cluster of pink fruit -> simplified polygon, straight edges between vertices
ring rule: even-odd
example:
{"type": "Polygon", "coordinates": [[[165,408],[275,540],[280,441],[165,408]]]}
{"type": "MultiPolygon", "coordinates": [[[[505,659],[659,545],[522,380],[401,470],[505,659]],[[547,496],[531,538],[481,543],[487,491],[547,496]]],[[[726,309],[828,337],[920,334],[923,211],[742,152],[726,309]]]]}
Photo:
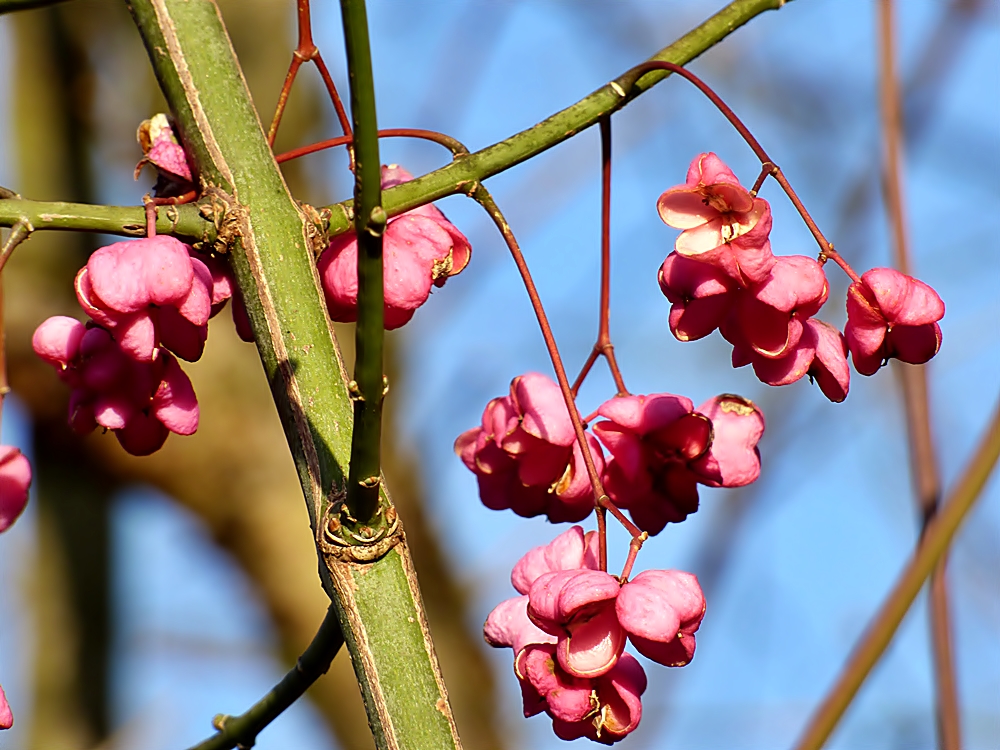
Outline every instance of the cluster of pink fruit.
{"type": "MultiPolygon", "coordinates": [[[[82,435],[98,427],[112,430],[125,450],[135,455],[147,455],[160,449],[170,432],[188,436],[198,429],[199,409],[192,385],[176,358],[196,362],[205,348],[208,320],[223,308],[235,289],[227,262],[198,252],[171,236],[155,236],[108,245],[95,251],[76,277],[77,298],[90,320],[86,324],[62,315],[43,321],[33,336],[33,347],[71,389],[69,423],[82,435]]],[[[401,327],[427,299],[433,285],[439,286],[467,265],[471,252],[467,239],[430,204],[391,219],[385,232],[385,327],[401,327]]],[[[329,310],[334,321],[354,321],[357,303],[357,241],[352,232],[335,238],[317,261],[329,310]]],[[[139,138],[146,153],[138,168],[147,163],[156,167],[161,192],[176,193],[193,183],[187,158],[163,114],[140,126],[139,138]]],[[[253,338],[241,299],[236,295],[232,310],[238,333],[245,341],[253,338]]],[[[383,183],[386,188],[413,178],[403,168],[383,167],[383,183]]]]}
{"type": "Polygon", "coordinates": [[[627,640],[648,659],[669,666],[683,666],[691,661],[695,648],[695,634],[705,613],[705,601],[695,576],[677,570],[649,570],[625,582],[599,568],[596,532],[585,533],[575,525],[548,544],[529,551],[514,567],[510,581],[521,595],[503,602],[490,613],[484,628],[485,639],[494,647],[510,647],[514,653],[514,670],[521,686],[525,717],[545,711],[552,717],[554,733],[566,740],[586,737],[609,745],[636,729],[642,714],[640,697],[646,686],[646,676],[638,660],[623,651],[627,640]]]}
{"type": "Polygon", "coordinates": [[[683,230],[659,271],[659,286],[672,304],[668,323],[675,337],[683,342],[702,338],[717,329],[733,347],[732,360],[734,368],[751,364],[758,378],[769,385],[787,385],[809,374],[829,399],[838,402],[846,399],[850,377],[846,356],[849,350],[858,373],[872,375],[891,357],[912,364],[923,364],[936,354],[941,342],[940,320],[945,306],[932,287],[892,269],[876,268],[854,279],[847,296],[848,319],[844,334],[813,317],[827,300],[829,290],[822,264],[807,256],[773,256],[769,236],[772,223],[770,205],[743,187],[729,168],[714,153],[700,154],[691,164],[684,184],[667,190],[658,201],[659,214],[666,224],[683,230]]]}
{"type": "MultiPolygon", "coordinates": [[[[59,378],[71,388],[68,424],[81,435],[100,427],[113,432],[125,450],[134,455],[148,455],[161,448],[170,432],[189,436],[198,428],[199,410],[194,388],[177,359],[196,362],[202,355],[208,335],[208,322],[233,297],[233,316],[238,334],[247,342],[254,339],[226,260],[198,252],[176,239],[163,235],[116,243],[96,250],[75,278],[77,299],[89,319],[86,323],[62,315],[46,319],[35,331],[32,342],[36,354],[55,368],[59,378]]],[[[395,328],[407,323],[432,290],[466,267],[472,252],[468,240],[433,206],[427,205],[390,219],[384,236],[386,328],[395,328]]],[[[189,161],[164,114],[142,123],[138,136],[145,155],[136,170],[149,163],[158,171],[157,194],[179,196],[195,187],[189,161]]],[[[353,232],[335,238],[317,261],[331,318],[339,322],[355,321],[357,302],[357,243],[353,232]]],[[[31,477],[31,465],[17,448],[0,445],[0,533],[10,526],[25,508],[31,477]]],[[[412,179],[407,171],[395,165],[383,168],[384,188],[412,179]]],[[[5,696],[0,687],[0,729],[9,728],[14,720],[5,696]]]]}
{"type": "MultiPolygon", "coordinates": [[[[496,606],[484,626],[489,644],[512,648],[526,716],[547,712],[557,736],[613,743],[636,729],[646,677],[638,660],[623,651],[627,641],[643,656],[670,667],[690,663],[706,604],[696,577],[681,571],[649,570],[628,578],[640,542],[698,510],[698,486],[739,487],[754,481],[761,471],[757,444],[764,431],[764,415],[750,400],[730,394],[718,395],[695,409],[689,398],[666,393],[616,396],[601,404],[581,446],[560,387],[543,374],[529,373],[513,379],[509,395],[488,402],[480,426],[459,435],[454,449],[478,480],[481,499],[489,509],[510,509],[522,516],[544,515],[552,522],[582,522],[596,506],[594,484],[599,476],[611,506],[628,510],[635,524],[633,553],[622,576],[612,576],[600,565],[599,537],[576,526],[523,556],[511,579],[520,596],[496,606]],[[597,474],[589,476],[587,455],[597,474]]],[[[829,298],[822,263],[804,256],[775,257],[770,248],[771,211],[768,203],[745,188],[715,154],[698,155],[684,184],[664,192],[657,205],[664,222],[683,231],[659,271],[659,284],[672,305],[668,325],[679,341],[696,340],[718,329],[733,346],[733,366],[751,365],[762,382],[781,386],[810,375],[830,400],[843,401],[849,389],[848,351],[859,374],[871,375],[893,356],[911,364],[928,361],[939,349],[944,305],[931,287],[890,269],[874,269],[853,280],[847,299],[848,322],[844,334],[813,317],[829,298]]],[[[127,452],[143,456],[160,448],[169,433],[190,434],[197,430],[199,411],[194,391],[177,358],[194,362],[204,351],[208,321],[235,291],[227,264],[169,237],[152,236],[99,248],[76,277],[76,292],[88,323],[67,317],[49,318],[34,332],[33,347],[71,389],[69,422],[75,430],[111,429],[127,452]]],[[[469,242],[435,207],[428,205],[390,219],[384,235],[385,328],[404,326],[436,287],[465,268],[472,254],[469,242]]],[[[334,321],[354,321],[357,307],[357,243],[353,233],[335,237],[317,261],[329,312],[334,321]]],[[[147,161],[158,167],[160,182],[176,193],[193,185],[188,160],[165,121],[155,119],[140,132],[147,161]]],[[[32,470],[17,449],[0,447],[0,531],[10,525],[23,508],[32,470]]],[[[383,167],[384,188],[412,179],[402,167],[383,167]]],[[[235,296],[233,309],[239,335],[251,339],[246,313],[235,296]]],[[[0,689],[0,729],[13,719],[0,689]]]]}
{"type": "MultiPolygon", "coordinates": [[[[874,269],[854,279],[847,298],[848,323],[844,334],[813,317],[827,301],[829,290],[822,263],[806,256],[774,257],[770,247],[771,209],[767,202],[745,188],[714,153],[695,157],[684,184],[667,190],[658,201],[659,216],[669,225],[683,230],[659,271],[659,285],[671,303],[669,327],[679,341],[697,340],[718,329],[733,346],[733,367],[751,364],[759,379],[771,385],[786,385],[809,375],[831,401],[845,400],[849,386],[848,352],[859,374],[872,375],[891,357],[916,364],[928,361],[940,348],[944,305],[930,286],[888,268],[874,269]]],[[[641,655],[668,666],[684,666],[693,659],[696,632],[704,616],[705,600],[695,575],[678,571],[648,570],[628,579],[634,552],[620,578],[609,574],[598,566],[596,531],[585,535],[576,525],[547,545],[532,550],[515,565],[511,581],[521,596],[499,604],[487,618],[484,637],[492,646],[512,648],[527,717],[544,711],[552,718],[554,733],[565,739],[585,737],[610,745],[637,727],[646,680],[641,664],[623,651],[627,639],[641,655]]],[[[697,408],[684,396],[661,393],[640,396],[619,394],[599,406],[585,444],[610,502],[628,510],[637,528],[651,536],[698,510],[698,486],[737,487],[753,482],[761,472],[757,444],[764,431],[764,416],[751,401],[731,394],[719,395],[697,408]]],[[[561,389],[546,376],[532,372],[513,379],[509,395],[488,402],[480,426],[459,435],[454,450],[477,477],[481,500],[489,509],[509,509],[525,517],[544,515],[552,522],[581,522],[596,506],[595,491],[561,389]]]]}

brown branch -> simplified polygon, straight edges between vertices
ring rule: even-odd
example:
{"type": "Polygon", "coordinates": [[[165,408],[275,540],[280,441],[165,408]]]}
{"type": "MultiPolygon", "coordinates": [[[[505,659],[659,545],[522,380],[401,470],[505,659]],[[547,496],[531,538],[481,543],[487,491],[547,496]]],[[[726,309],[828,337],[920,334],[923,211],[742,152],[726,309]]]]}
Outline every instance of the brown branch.
{"type": "Polygon", "coordinates": [[[799,750],[820,750],[835,728],[866,678],[888,646],[905,615],[922,588],[924,582],[943,557],[957,530],[988,480],[1000,454],[1000,403],[998,403],[976,451],[937,514],[928,524],[918,548],[850,655],[835,684],[811,718],[795,748],[799,750]]]}
{"type": "MultiPolygon", "coordinates": [[[[902,152],[903,131],[900,93],[895,61],[894,9],[892,0],[880,0],[878,10],[880,37],[880,88],[882,131],[885,152],[884,181],[886,207],[893,233],[895,262],[901,273],[910,274],[911,270],[907,224],[904,211],[902,152]]],[[[933,443],[926,372],[924,368],[901,364],[897,370],[900,376],[908,425],[907,434],[916,499],[922,511],[922,536],[937,511],[941,492],[937,461],[933,443]]],[[[932,573],[930,589],[930,626],[937,698],[937,720],[939,747],[943,750],[961,750],[961,732],[957,686],[952,649],[946,573],[946,559],[944,555],[932,573]]]]}

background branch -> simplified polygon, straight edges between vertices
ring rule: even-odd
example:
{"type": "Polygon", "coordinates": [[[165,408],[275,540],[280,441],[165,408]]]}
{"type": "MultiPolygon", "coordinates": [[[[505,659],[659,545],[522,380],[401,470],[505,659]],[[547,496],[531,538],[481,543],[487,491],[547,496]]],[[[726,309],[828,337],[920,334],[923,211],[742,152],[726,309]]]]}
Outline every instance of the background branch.
{"type": "MultiPolygon", "coordinates": [[[[878,7],[879,31],[881,120],[884,151],[884,181],[886,208],[894,242],[894,257],[897,268],[905,274],[912,275],[903,192],[903,143],[902,104],[896,67],[896,53],[893,0],[880,0],[878,7]]],[[[937,512],[941,493],[938,460],[933,444],[926,367],[897,362],[895,368],[902,385],[908,430],[907,436],[916,501],[921,511],[921,538],[937,512]]],[[[943,555],[931,574],[929,615],[937,701],[937,720],[939,747],[943,750],[959,750],[961,746],[961,726],[952,643],[946,575],[947,555],[943,555]]]]}
{"type": "Polygon", "coordinates": [[[820,750],[837,725],[871,670],[881,657],[927,578],[945,554],[957,530],[987,482],[1000,454],[1000,403],[998,403],[976,451],[937,514],[926,527],[921,543],[848,659],[838,679],[810,720],[795,750],[820,750]]]}

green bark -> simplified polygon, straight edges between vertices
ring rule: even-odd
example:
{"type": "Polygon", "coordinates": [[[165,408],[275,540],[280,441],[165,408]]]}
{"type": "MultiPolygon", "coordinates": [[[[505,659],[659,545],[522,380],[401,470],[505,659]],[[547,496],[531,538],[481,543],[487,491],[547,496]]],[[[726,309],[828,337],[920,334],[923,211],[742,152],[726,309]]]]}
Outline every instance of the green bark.
{"type": "MultiPolygon", "coordinates": [[[[96,205],[62,202],[51,202],[16,199],[0,199],[0,226],[12,226],[20,221],[27,222],[35,230],[55,230],[96,232],[133,237],[143,237],[146,233],[144,208],[96,205]]],[[[199,214],[199,205],[188,205],[161,207],[158,212],[157,232],[175,236],[185,241],[195,243],[212,242],[216,237],[216,229],[213,223],[199,214]]]]}
{"type": "Polygon", "coordinates": [[[313,258],[315,238],[310,223],[289,194],[273,158],[215,5],[207,0],[135,0],[130,5],[160,83],[207,196],[225,211],[222,225],[232,238],[232,263],[250,317],[262,360],[300,476],[323,565],[320,570],[325,589],[335,604],[365,700],[378,748],[457,748],[459,742],[424,617],[409,552],[388,497],[383,497],[390,533],[371,533],[365,527],[348,536],[348,545],[334,533],[340,526],[352,427],[352,405],[339,353],[327,318],[313,258]]]}

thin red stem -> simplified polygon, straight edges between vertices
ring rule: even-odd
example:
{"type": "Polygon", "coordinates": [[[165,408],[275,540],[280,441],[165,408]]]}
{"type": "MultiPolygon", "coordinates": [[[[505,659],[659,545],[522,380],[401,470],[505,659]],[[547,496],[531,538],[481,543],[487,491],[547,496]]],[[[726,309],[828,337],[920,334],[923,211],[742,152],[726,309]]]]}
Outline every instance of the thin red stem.
{"type": "Polygon", "coordinates": [[[763,163],[759,174],[750,192],[752,196],[756,197],[766,178],[774,173],[776,165],[769,161],[763,163]]]}
{"type": "Polygon", "coordinates": [[[152,203],[157,206],[168,205],[181,205],[193,202],[198,198],[198,192],[193,189],[178,196],[164,197],[156,197],[152,198],[152,203]]]}
{"type": "Polygon", "coordinates": [[[602,197],[601,250],[601,272],[599,314],[599,330],[597,340],[588,359],[574,382],[572,390],[575,397],[598,357],[603,356],[607,362],[617,389],[617,396],[629,395],[618,365],[610,335],[610,226],[612,145],[610,116],[605,116],[600,121],[602,153],[602,197]]]}
{"type": "MultiPolygon", "coordinates": [[[[586,437],[585,429],[574,399],[571,387],[546,314],[524,257],[509,225],[487,190],[480,183],[470,195],[483,206],[502,234],[521,276],[534,311],[576,434],[595,496],[595,505],[606,508],[626,529],[634,538],[644,533],[624,515],[610,499],[606,493],[597,471],[586,437]]],[[[606,571],[606,551],[603,551],[602,569],[606,571]]],[[[598,513],[598,525],[602,521],[598,513]]]]}
{"type": "Polygon", "coordinates": [[[622,585],[628,580],[635,562],[637,555],[643,544],[648,538],[648,532],[643,532],[638,536],[633,538],[630,542],[628,555],[620,577],[622,585]]]}
{"type": "Polygon", "coordinates": [[[626,387],[615,357],[614,350],[610,335],[610,281],[611,259],[610,246],[612,153],[611,120],[609,115],[601,118],[600,125],[602,152],[602,211],[601,244],[601,281],[599,327],[597,346],[606,359],[617,389],[617,395],[621,396],[629,393],[626,387]]]}
{"type": "MultiPolygon", "coordinates": [[[[352,132],[350,121],[331,75],[312,36],[310,0],[297,0],[297,19],[298,35],[296,48],[293,52],[291,62],[277,102],[276,109],[267,136],[268,144],[273,147],[287,101],[299,69],[303,63],[311,61],[316,65],[335,110],[340,125],[345,136],[351,136],[352,132]]],[[[349,149],[353,169],[353,150],[349,149]]]]}
{"type": "Polygon", "coordinates": [[[299,68],[303,61],[296,49],[293,53],[291,62],[276,105],[276,109],[269,128],[267,138],[269,146],[273,147],[276,136],[287,101],[290,92],[299,68]]]}
{"type": "Polygon", "coordinates": [[[143,198],[145,214],[147,237],[151,238],[156,236],[157,207],[153,198],[147,193],[143,198]]]}
{"type": "Polygon", "coordinates": [[[351,123],[345,108],[335,86],[330,73],[318,49],[317,50],[314,61],[324,82],[340,123],[342,129],[345,135],[352,135],[351,123]]]}
{"type": "Polygon", "coordinates": [[[596,345],[591,351],[587,359],[572,386],[571,391],[574,397],[577,397],[579,389],[592,368],[597,359],[602,354],[596,345]]]}
{"type": "MultiPolygon", "coordinates": [[[[467,148],[457,140],[439,132],[420,129],[399,128],[379,130],[378,134],[380,138],[387,137],[407,137],[428,140],[440,144],[457,156],[469,153],[467,148]]],[[[284,163],[323,150],[351,144],[353,140],[352,136],[341,136],[300,147],[275,156],[277,163],[284,163]]]]}
{"type": "MultiPolygon", "coordinates": [[[[700,78],[685,68],[667,61],[647,61],[633,68],[630,72],[639,74],[632,80],[637,80],[643,74],[652,70],[668,70],[686,79],[699,89],[721,112],[748,144],[763,165],[768,166],[768,171],[780,185],[800,215],[820,247],[819,261],[823,264],[827,258],[832,259],[856,282],[861,280],[846,261],[835,251],[833,246],[825,237],[775,162],[769,157],[767,153],[745,125],[727,104],[700,78]]],[[[763,182],[761,178],[759,184],[755,185],[757,190],[763,182]]]]}
{"type": "Polygon", "coordinates": [[[6,240],[0,248],[0,421],[2,421],[2,411],[5,398],[10,390],[7,374],[6,357],[6,336],[3,313],[3,301],[2,272],[14,249],[29,236],[33,230],[29,222],[19,220],[11,229],[6,240]]]}

